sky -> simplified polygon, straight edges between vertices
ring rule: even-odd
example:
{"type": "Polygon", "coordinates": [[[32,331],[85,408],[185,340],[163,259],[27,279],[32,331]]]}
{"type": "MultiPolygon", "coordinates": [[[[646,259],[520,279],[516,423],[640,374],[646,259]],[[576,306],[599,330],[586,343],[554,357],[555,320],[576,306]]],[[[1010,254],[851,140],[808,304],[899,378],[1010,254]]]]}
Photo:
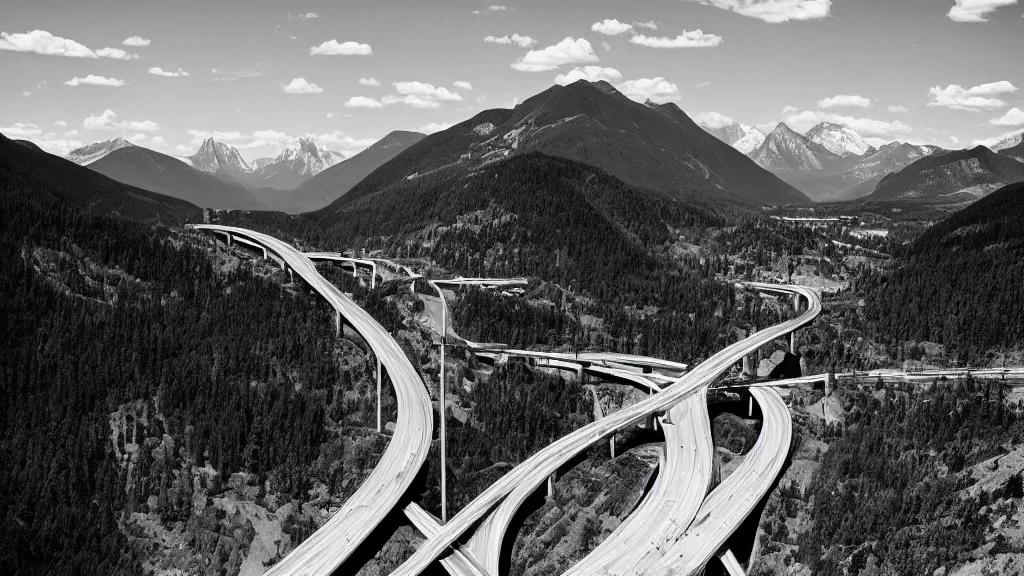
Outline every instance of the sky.
{"type": "Polygon", "coordinates": [[[435,132],[490,108],[509,107],[555,84],[580,79],[605,79],[635,100],[675,101],[687,114],[712,126],[738,121],[770,131],[781,120],[800,132],[825,119],[845,123],[874,143],[901,140],[959,149],[1024,129],[1024,5],[1015,0],[422,0],[329,1],[229,0],[3,0],[0,26],[0,133],[30,140],[55,153],[118,136],[169,154],[188,155],[209,135],[234,146],[248,159],[274,155],[306,134],[325,147],[350,156],[395,129],[435,132]]]}

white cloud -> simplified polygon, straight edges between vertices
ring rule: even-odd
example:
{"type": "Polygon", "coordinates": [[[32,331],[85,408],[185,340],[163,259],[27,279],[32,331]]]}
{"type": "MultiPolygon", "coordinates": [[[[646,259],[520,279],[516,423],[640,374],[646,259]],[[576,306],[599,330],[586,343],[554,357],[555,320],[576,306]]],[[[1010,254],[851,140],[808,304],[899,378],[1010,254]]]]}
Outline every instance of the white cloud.
{"type": "Polygon", "coordinates": [[[937,107],[945,107],[950,109],[971,111],[988,110],[1002,107],[1007,104],[994,96],[1016,92],[1017,88],[1011,83],[1007,81],[999,81],[980,85],[967,89],[959,85],[950,85],[945,88],[935,86],[929,90],[930,101],[927,106],[937,107]]]}
{"type": "Polygon", "coordinates": [[[577,39],[568,36],[559,43],[540,50],[532,50],[516,63],[512,64],[512,68],[525,72],[534,72],[549,71],[568,64],[574,64],[597,63],[599,59],[586,39],[581,38],[577,39]]]}
{"type": "Polygon", "coordinates": [[[622,75],[617,69],[597,66],[586,66],[584,67],[577,67],[567,73],[556,76],[554,83],[561,85],[566,85],[579,80],[586,80],[590,82],[602,81],[613,82],[617,82],[622,79],[622,75]]]}
{"type": "Polygon", "coordinates": [[[301,78],[294,78],[288,85],[282,85],[282,88],[285,93],[292,94],[318,94],[323,92],[323,89],[316,84],[307,82],[305,79],[300,77],[301,78]]]}
{"type": "Polygon", "coordinates": [[[500,5],[491,5],[490,7],[489,5],[489,10],[494,12],[501,11],[505,11],[508,9],[506,6],[500,5]]]}
{"type": "Polygon", "coordinates": [[[845,125],[855,131],[862,136],[868,136],[888,138],[913,132],[912,128],[898,121],[890,122],[868,118],[858,118],[817,111],[807,111],[791,113],[783,119],[786,124],[795,130],[802,133],[822,122],[828,122],[845,125]]]}
{"type": "Polygon", "coordinates": [[[303,14],[299,16],[299,19],[303,21],[311,19],[315,19],[319,18],[319,14],[312,12],[304,14],[303,14]]]}
{"type": "Polygon", "coordinates": [[[141,133],[136,133],[136,134],[125,137],[126,140],[134,144],[140,144],[145,141],[148,137],[148,135],[141,133]]]}
{"type": "MultiPolygon", "coordinates": [[[[436,87],[432,84],[415,81],[402,81],[392,83],[396,91],[403,96],[411,96],[420,97],[424,100],[429,101],[462,101],[461,95],[450,91],[444,87],[436,87]]],[[[412,101],[406,101],[405,103],[416,106],[412,101]]],[[[425,107],[436,107],[434,106],[422,106],[425,107]]]]}
{"type": "Polygon", "coordinates": [[[713,84],[709,81],[705,81],[697,84],[696,86],[698,89],[702,89],[710,86],[713,84]]]}
{"type": "Polygon", "coordinates": [[[795,20],[810,20],[821,19],[829,16],[831,0],[696,0],[701,3],[732,11],[742,15],[759,19],[771,23],[780,23],[795,20]]]}
{"type": "Polygon", "coordinates": [[[659,26],[657,22],[651,21],[644,22],[635,22],[632,24],[636,27],[648,29],[653,30],[657,30],[659,26]]]}
{"type": "Polygon", "coordinates": [[[522,48],[527,48],[537,43],[537,42],[534,38],[516,33],[510,36],[506,35],[501,37],[490,36],[484,37],[484,42],[507,45],[514,44],[522,48]]]}
{"type": "Polygon", "coordinates": [[[989,121],[990,124],[1000,126],[1024,126],[1024,111],[1015,107],[1007,111],[1005,115],[1000,118],[993,119],[989,121]]]}
{"type": "Polygon", "coordinates": [[[77,129],[73,129],[66,132],[65,131],[65,136],[71,137],[76,136],[80,133],[77,129]]]}
{"type": "Polygon", "coordinates": [[[684,30],[681,34],[674,38],[664,37],[651,37],[641,34],[633,36],[628,42],[648,47],[657,48],[692,48],[715,47],[721,45],[723,41],[723,37],[713,34],[705,34],[702,30],[698,29],[697,30],[689,31],[684,30]]]}
{"type": "Polygon", "coordinates": [[[735,120],[729,117],[713,111],[698,114],[695,118],[696,122],[701,125],[713,129],[719,129],[736,124],[735,120]]]}
{"type": "Polygon", "coordinates": [[[626,23],[620,22],[616,19],[606,19],[602,21],[594,23],[591,28],[591,31],[607,35],[619,35],[633,30],[633,25],[626,23]]]}
{"type": "Polygon", "coordinates": [[[132,36],[125,39],[122,43],[123,45],[137,47],[148,47],[151,43],[151,39],[143,38],[139,36],[132,36]]]}
{"type": "Polygon", "coordinates": [[[599,44],[604,50],[608,51],[612,50],[610,45],[607,41],[603,41],[599,44]]]}
{"type": "MultiPolygon", "coordinates": [[[[31,141],[47,152],[63,156],[72,150],[82,147],[82,142],[75,140],[57,138],[57,134],[50,132],[43,133],[42,129],[35,124],[27,123],[17,123],[8,127],[0,127],[0,132],[11,138],[31,141]]],[[[70,131],[65,136],[75,136],[78,132],[70,131]]]]}
{"type": "Polygon", "coordinates": [[[345,102],[344,106],[350,108],[381,108],[384,104],[374,99],[361,96],[355,96],[345,102]]]}
{"type": "Polygon", "coordinates": [[[324,42],[318,46],[310,48],[310,55],[325,55],[364,56],[372,54],[372,49],[370,45],[351,41],[347,41],[343,43],[339,43],[336,39],[324,42]]]}
{"type": "Polygon", "coordinates": [[[373,77],[367,78],[362,77],[358,79],[358,83],[364,86],[378,87],[382,84],[373,77]]]}
{"type": "Polygon", "coordinates": [[[818,107],[825,109],[840,107],[849,107],[868,108],[873,105],[873,101],[869,98],[858,95],[839,95],[823,99],[818,101],[818,107]]]}
{"type": "Polygon", "coordinates": [[[900,105],[889,105],[888,109],[890,113],[904,113],[910,111],[907,107],[900,105]]]}
{"type": "Polygon", "coordinates": [[[122,87],[125,83],[123,80],[111,77],[105,77],[91,74],[85,77],[75,77],[70,80],[65,82],[64,84],[69,86],[76,87],[82,85],[86,85],[110,87],[122,87]]]}
{"type": "Polygon", "coordinates": [[[785,115],[793,113],[798,111],[800,110],[796,107],[789,105],[788,105],[783,108],[782,113],[780,114],[785,115]]]}
{"type": "Polygon", "coordinates": [[[175,146],[175,150],[180,153],[184,155],[191,155],[194,151],[193,147],[186,146],[179,144],[175,146]]]}
{"type": "Polygon", "coordinates": [[[123,60],[134,60],[140,57],[136,54],[129,53],[124,50],[117,48],[106,47],[96,51],[96,55],[102,58],[118,59],[123,60]]]}
{"type": "Polygon", "coordinates": [[[10,138],[17,139],[33,138],[42,135],[43,131],[39,126],[29,123],[16,123],[11,126],[0,128],[0,132],[1,132],[10,138]]]}
{"type": "Polygon", "coordinates": [[[405,104],[414,108],[423,109],[437,108],[441,105],[437,100],[426,98],[419,95],[411,94],[406,96],[388,95],[380,100],[384,105],[405,104]]]}
{"type": "Polygon", "coordinates": [[[633,98],[646,100],[649,99],[655,102],[662,102],[679,99],[679,90],[676,84],[672,83],[662,77],[656,77],[654,78],[641,78],[633,80],[628,80],[618,85],[617,88],[626,95],[633,98]]]}
{"type": "Polygon", "coordinates": [[[59,120],[59,121],[54,122],[53,126],[62,128],[67,127],[67,123],[63,120],[59,120]]]}
{"type": "Polygon", "coordinates": [[[986,16],[999,8],[1018,4],[1016,0],[955,0],[955,4],[951,8],[947,17],[956,22],[988,22],[986,16]]]}
{"type": "Polygon", "coordinates": [[[327,113],[326,116],[327,119],[330,119],[335,117],[335,114],[333,113],[327,113]]]}
{"type": "Polygon", "coordinates": [[[448,122],[436,123],[438,122],[433,122],[422,126],[419,128],[419,132],[426,134],[430,134],[444,130],[449,128],[455,124],[448,122]]]}
{"type": "Polygon", "coordinates": [[[176,71],[164,70],[159,67],[151,67],[148,71],[149,74],[167,77],[186,77],[190,74],[180,68],[176,71]]]}
{"type": "Polygon", "coordinates": [[[6,50],[22,52],[31,52],[44,55],[49,55],[82,58],[98,58],[97,54],[85,46],[75,41],[56,36],[46,31],[36,30],[25,33],[14,33],[0,32],[0,50],[6,50]]]}
{"type": "Polygon", "coordinates": [[[31,91],[26,89],[27,90],[22,90],[22,96],[24,97],[28,97],[32,95],[32,93],[31,91]]]}
{"type": "Polygon", "coordinates": [[[98,116],[90,116],[85,119],[83,123],[84,128],[92,130],[121,131],[146,132],[162,130],[162,126],[152,120],[138,121],[117,120],[117,114],[107,108],[103,113],[98,116]]]}
{"type": "Polygon", "coordinates": [[[453,86],[457,88],[469,91],[473,90],[471,83],[467,81],[453,81],[453,86]]]}
{"type": "Polygon", "coordinates": [[[157,136],[152,138],[150,143],[152,147],[159,148],[163,148],[167,146],[167,142],[162,136],[157,136]]]}

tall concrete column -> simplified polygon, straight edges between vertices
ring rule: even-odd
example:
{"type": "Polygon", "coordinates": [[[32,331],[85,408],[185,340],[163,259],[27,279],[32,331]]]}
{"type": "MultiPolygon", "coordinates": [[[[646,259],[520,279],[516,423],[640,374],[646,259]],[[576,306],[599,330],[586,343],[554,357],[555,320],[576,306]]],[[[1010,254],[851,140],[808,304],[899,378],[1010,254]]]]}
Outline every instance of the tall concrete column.
{"type": "Polygon", "coordinates": [[[554,489],[554,485],[556,477],[554,473],[547,478],[547,496],[552,498],[554,489]]]}
{"type": "Polygon", "coordinates": [[[748,418],[752,418],[753,416],[753,397],[751,394],[748,399],[748,418]]]}
{"type": "Polygon", "coordinates": [[[612,459],[614,459],[616,450],[615,449],[616,445],[615,444],[615,434],[613,433],[610,438],[609,442],[610,448],[610,454],[612,459]]]}
{"type": "Polygon", "coordinates": [[[795,335],[795,331],[789,333],[789,341],[790,353],[795,355],[796,353],[795,335]]]}
{"type": "Polygon", "coordinates": [[[382,410],[381,397],[382,375],[382,366],[379,357],[376,360],[376,372],[377,416],[377,433],[383,433],[382,422],[382,410]]]}
{"type": "Polygon", "coordinates": [[[336,309],[335,314],[336,336],[340,337],[342,333],[342,319],[340,311],[336,309]]]}

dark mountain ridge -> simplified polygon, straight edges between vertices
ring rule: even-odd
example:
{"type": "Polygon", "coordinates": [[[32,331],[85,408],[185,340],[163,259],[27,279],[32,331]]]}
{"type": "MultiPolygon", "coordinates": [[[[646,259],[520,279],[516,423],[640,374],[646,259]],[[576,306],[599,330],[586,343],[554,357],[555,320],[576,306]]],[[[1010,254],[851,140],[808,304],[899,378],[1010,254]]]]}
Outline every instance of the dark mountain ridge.
{"type": "Polygon", "coordinates": [[[983,146],[978,146],[972,149],[956,150],[933,154],[915,161],[899,172],[891,174],[882,179],[871,195],[864,199],[871,201],[901,200],[942,205],[954,205],[972,202],[1005,185],[1024,180],[1024,164],[1013,159],[996,153],[983,146]]]}
{"type": "Polygon", "coordinates": [[[172,225],[201,218],[201,209],[185,201],[121,183],[70,161],[18,143],[0,135],[0,182],[3,194],[16,194],[27,197],[32,203],[42,206],[64,204],[87,213],[99,215],[117,215],[135,220],[156,221],[172,225]]]}
{"type": "Polygon", "coordinates": [[[489,110],[446,130],[428,136],[370,174],[341,199],[344,203],[374,193],[401,181],[449,171],[467,175],[483,167],[519,154],[538,152],[595,166],[628,184],[676,196],[707,201],[742,202],[757,205],[808,202],[803,194],[757,165],[740,152],[704,131],[673,104],[648,106],[632,101],[604,82],[592,83],[580,81],[566,86],[554,86],[510,109],[489,110]]]}

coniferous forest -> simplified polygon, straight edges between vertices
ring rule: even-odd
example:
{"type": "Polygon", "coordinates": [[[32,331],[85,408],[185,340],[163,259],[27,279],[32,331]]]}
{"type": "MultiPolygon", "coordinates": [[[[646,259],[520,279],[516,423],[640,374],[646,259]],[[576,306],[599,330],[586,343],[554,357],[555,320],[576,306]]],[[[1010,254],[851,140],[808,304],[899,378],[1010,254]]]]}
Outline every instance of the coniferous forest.
{"type": "Polygon", "coordinates": [[[3,541],[0,574],[135,574],[140,568],[118,525],[123,513],[147,509],[165,519],[187,518],[192,505],[188,485],[166,498],[175,477],[169,470],[143,470],[132,454],[154,448],[142,439],[165,436],[178,442],[164,462],[216,470],[215,483],[242,469],[258,475],[284,496],[301,495],[311,487],[310,463],[316,458],[325,434],[325,415],[343,400],[332,396],[340,375],[331,354],[333,331],[326,311],[311,298],[293,294],[244,266],[217,274],[208,255],[196,240],[171,230],[121,219],[86,215],[64,205],[41,207],[6,189],[0,199],[0,310],[0,395],[0,455],[7,464],[0,469],[0,528],[3,541]]]}

